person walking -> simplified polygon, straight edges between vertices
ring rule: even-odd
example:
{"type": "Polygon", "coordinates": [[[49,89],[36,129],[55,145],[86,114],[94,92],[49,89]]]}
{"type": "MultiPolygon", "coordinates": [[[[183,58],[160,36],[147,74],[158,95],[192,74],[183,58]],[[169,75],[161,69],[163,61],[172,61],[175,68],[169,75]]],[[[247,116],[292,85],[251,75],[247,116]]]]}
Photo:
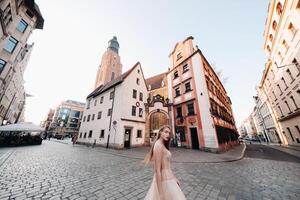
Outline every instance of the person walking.
{"type": "Polygon", "coordinates": [[[160,128],[158,133],[157,138],[153,144],[149,152],[145,158],[144,161],[145,164],[149,164],[152,160],[154,163],[154,173],[153,180],[151,184],[150,188],[145,197],[145,200],[187,200],[184,194],[180,188],[180,183],[173,173],[171,169],[171,162],[170,164],[171,157],[171,153],[169,149],[171,134],[171,130],[169,126],[165,125],[160,128]]]}

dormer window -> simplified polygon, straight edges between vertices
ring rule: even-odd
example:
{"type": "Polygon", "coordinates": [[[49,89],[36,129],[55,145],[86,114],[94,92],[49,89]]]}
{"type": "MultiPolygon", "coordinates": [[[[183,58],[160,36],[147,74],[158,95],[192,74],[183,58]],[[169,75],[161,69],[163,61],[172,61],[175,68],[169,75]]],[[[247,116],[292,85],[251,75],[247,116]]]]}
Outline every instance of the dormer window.
{"type": "Polygon", "coordinates": [[[181,57],[182,59],[182,53],[180,51],[177,55],[177,59],[178,61],[181,57]]]}

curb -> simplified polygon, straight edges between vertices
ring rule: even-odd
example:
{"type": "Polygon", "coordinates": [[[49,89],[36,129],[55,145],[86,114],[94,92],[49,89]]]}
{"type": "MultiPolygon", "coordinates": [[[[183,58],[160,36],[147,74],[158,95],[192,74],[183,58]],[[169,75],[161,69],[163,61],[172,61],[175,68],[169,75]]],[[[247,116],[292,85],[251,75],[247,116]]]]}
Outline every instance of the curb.
{"type": "MultiPolygon", "coordinates": [[[[246,148],[246,144],[245,143],[241,144],[244,146],[241,155],[239,157],[226,160],[212,161],[189,161],[185,162],[177,161],[170,161],[173,163],[216,163],[231,162],[238,161],[244,158],[246,148]]],[[[98,147],[100,148],[93,148],[99,152],[106,154],[108,154],[121,157],[129,158],[137,160],[142,160],[145,158],[142,158],[134,156],[130,156],[119,154],[112,152],[111,152],[108,150],[99,149],[103,147],[98,147]]],[[[85,146],[79,145],[81,146],[76,146],[81,148],[83,147],[87,147],[85,146]]]]}

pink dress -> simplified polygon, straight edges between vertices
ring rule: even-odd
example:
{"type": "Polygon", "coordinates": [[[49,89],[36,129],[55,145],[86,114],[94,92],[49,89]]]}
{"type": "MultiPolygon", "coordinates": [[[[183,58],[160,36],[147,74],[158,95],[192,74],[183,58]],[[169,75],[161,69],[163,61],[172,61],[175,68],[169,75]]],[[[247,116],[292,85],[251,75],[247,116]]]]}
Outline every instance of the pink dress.
{"type": "Polygon", "coordinates": [[[163,189],[162,199],[160,198],[157,186],[156,178],[156,174],[154,174],[153,180],[149,190],[145,198],[145,200],[186,200],[185,196],[182,191],[178,185],[170,167],[171,153],[171,152],[166,149],[163,150],[162,163],[162,172],[161,170],[162,176],[162,191],[163,189]]]}

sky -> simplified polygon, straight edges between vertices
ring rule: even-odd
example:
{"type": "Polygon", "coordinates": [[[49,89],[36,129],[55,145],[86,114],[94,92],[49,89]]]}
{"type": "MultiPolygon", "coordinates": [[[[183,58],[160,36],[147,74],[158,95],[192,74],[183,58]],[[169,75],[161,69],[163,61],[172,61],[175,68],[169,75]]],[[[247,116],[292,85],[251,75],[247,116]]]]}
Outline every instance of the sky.
{"type": "Polygon", "coordinates": [[[222,70],[222,77],[228,80],[223,84],[232,102],[233,113],[238,127],[251,112],[254,106],[253,97],[256,93],[255,87],[259,84],[266,60],[266,56],[263,50],[263,34],[269,0],[232,0],[228,1],[214,0],[189,0],[185,1],[161,0],[142,1],[138,0],[91,0],[87,1],[79,0],[34,0],[39,6],[45,22],[43,30],[34,30],[29,39],[29,43],[34,42],[34,47],[25,74],[25,88],[27,93],[34,96],[27,98],[25,110],[25,120],[39,124],[46,116],[50,108],[54,108],[65,100],[73,100],[85,103],[86,97],[93,89],[97,72],[102,56],[106,49],[109,41],[113,36],[117,36],[120,46],[119,53],[124,72],[130,68],[137,62],[141,62],[145,78],[167,71],[170,64],[168,56],[173,49],[176,43],[190,36],[194,36],[194,44],[198,46],[207,59],[218,71],[222,70]]]}

